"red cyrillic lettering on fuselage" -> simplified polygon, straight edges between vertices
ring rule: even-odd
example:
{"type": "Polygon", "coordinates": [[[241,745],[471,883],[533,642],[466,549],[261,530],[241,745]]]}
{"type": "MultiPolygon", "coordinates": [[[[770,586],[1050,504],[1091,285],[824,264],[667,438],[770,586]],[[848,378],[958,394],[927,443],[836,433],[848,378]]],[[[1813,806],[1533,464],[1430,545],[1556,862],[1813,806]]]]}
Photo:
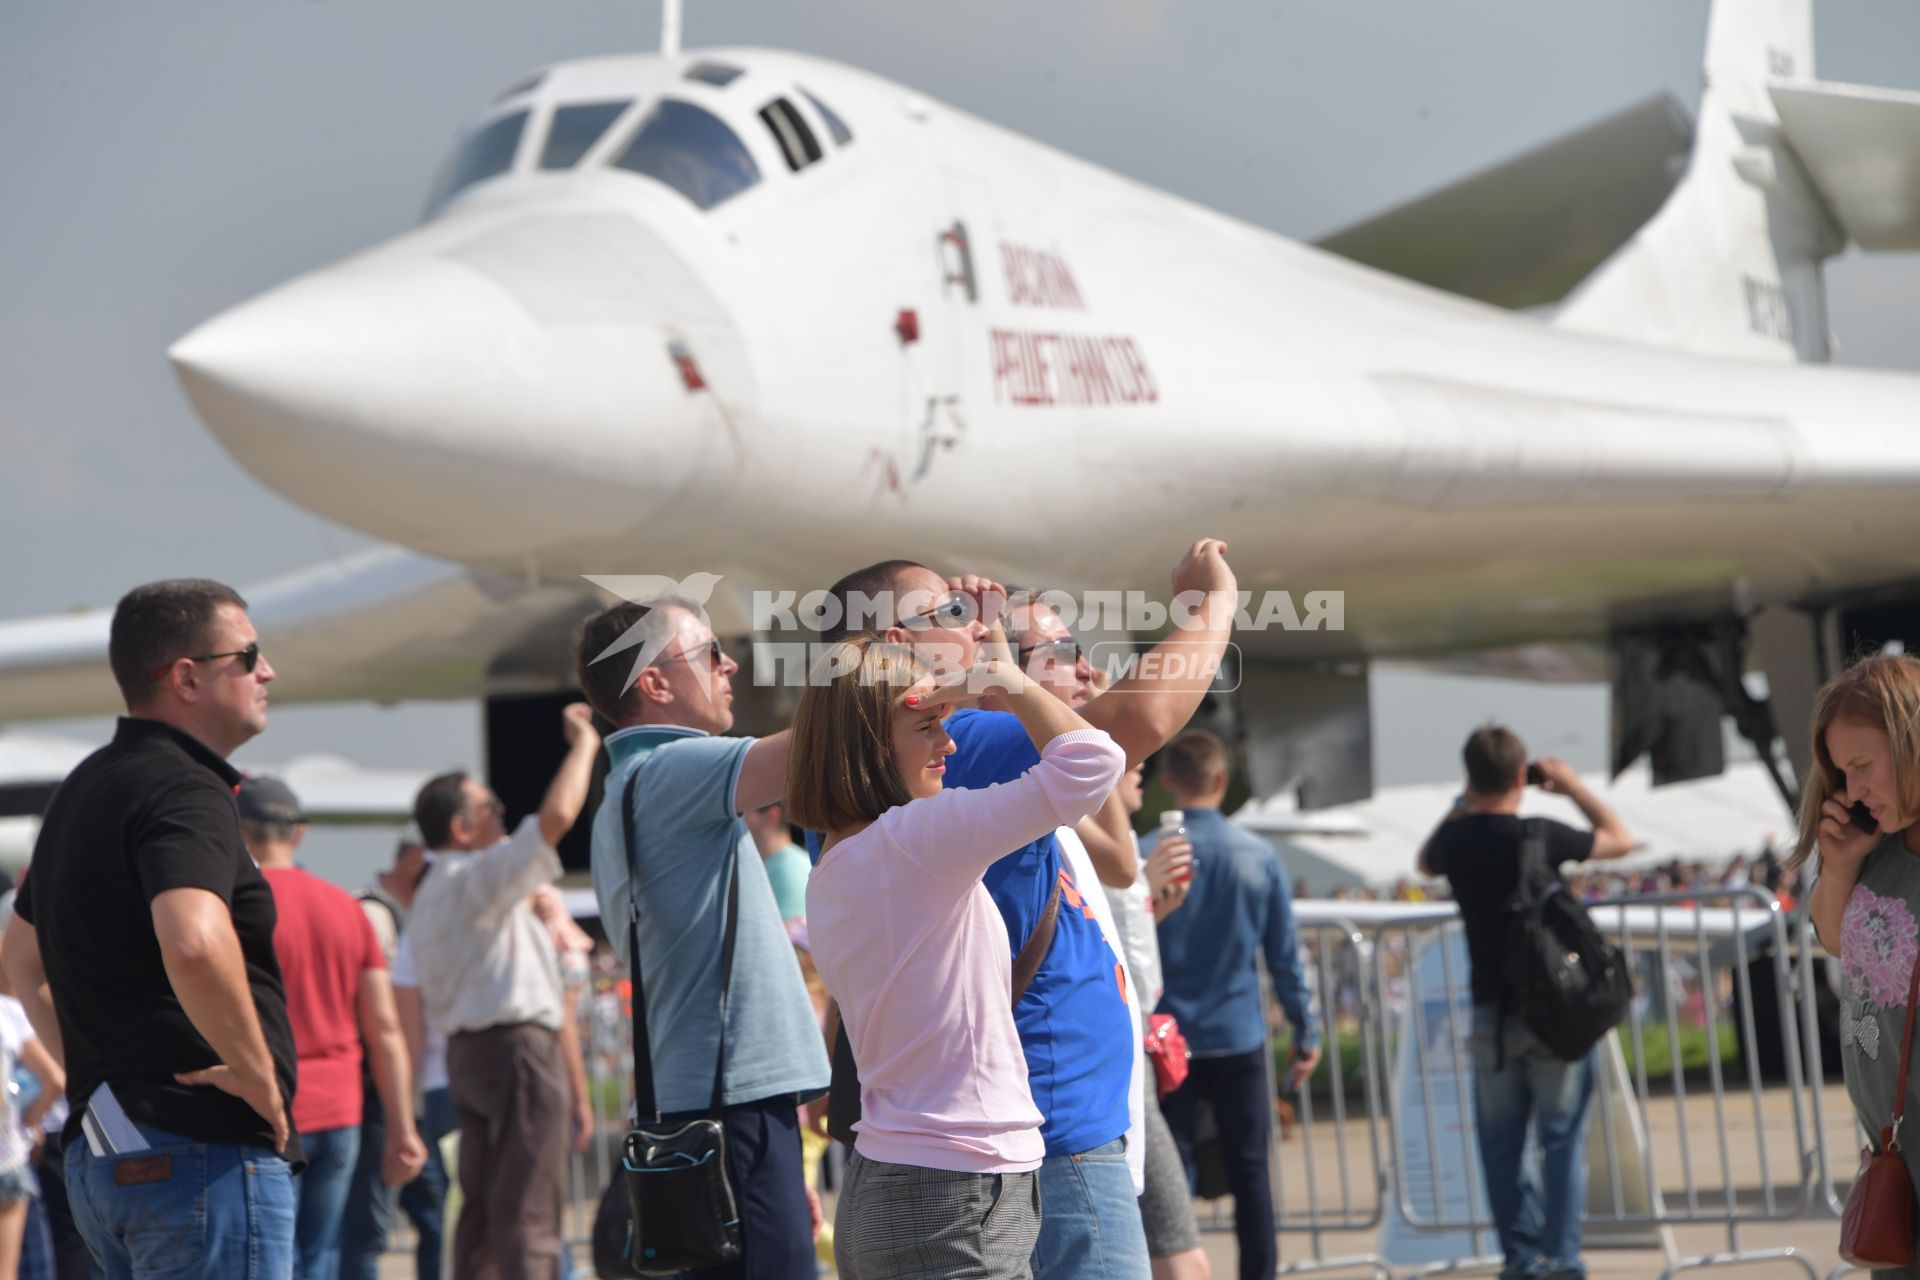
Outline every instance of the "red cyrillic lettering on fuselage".
{"type": "Polygon", "coordinates": [[[1158,398],[1157,385],[1136,340],[1126,336],[1098,336],[998,329],[989,332],[996,404],[1079,407],[1155,403],[1158,398]]]}
{"type": "Polygon", "coordinates": [[[1075,279],[1064,258],[1055,253],[1000,242],[999,246],[1008,298],[1011,305],[1069,310],[1086,310],[1086,305],[1075,279]]]}

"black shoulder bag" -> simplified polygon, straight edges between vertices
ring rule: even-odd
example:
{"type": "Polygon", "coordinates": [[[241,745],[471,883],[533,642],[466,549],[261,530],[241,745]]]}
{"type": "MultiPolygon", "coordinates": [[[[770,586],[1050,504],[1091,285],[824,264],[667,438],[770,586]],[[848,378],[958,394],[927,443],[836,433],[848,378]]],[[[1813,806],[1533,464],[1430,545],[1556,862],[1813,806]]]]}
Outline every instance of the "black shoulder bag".
{"type": "MultiPolygon", "coordinates": [[[[1547,853],[1544,823],[1534,818],[1523,825],[1517,888],[1505,911],[1503,957],[1508,999],[1502,1004],[1501,1017],[1514,1011],[1546,1047],[1563,1060],[1578,1061],[1625,1016],[1632,997],[1631,977],[1625,957],[1593,924],[1583,904],[1573,897],[1547,853]]],[[[1504,1039],[1502,1035],[1500,1060],[1504,1065],[1504,1039]]]]}
{"type": "MultiPolygon", "coordinates": [[[[655,1095],[640,952],[638,901],[630,895],[629,909],[636,1127],[626,1135],[621,1170],[604,1198],[595,1226],[595,1262],[600,1274],[663,1275],[728,1265],[742,1256],[739,1213],[727,1166],[726,1136],[722,1120],[727,1010],[738,922],[738,854],[730,850],[721,971],[720,1036],[708,1116],[676,1125],[663,1124],[655,1095]],[[622,1206],[630,1216],[619,1260],[626,1265],[617,1272],[603,1267],[600,1260],[622,1206]],[[617,1205],[619,1184],[624,1183],[624,1205],[617,1205]]],[[[637,770],[623,797],[623,819],[630,869],[636,846],[633,807],[637,770]]]]}

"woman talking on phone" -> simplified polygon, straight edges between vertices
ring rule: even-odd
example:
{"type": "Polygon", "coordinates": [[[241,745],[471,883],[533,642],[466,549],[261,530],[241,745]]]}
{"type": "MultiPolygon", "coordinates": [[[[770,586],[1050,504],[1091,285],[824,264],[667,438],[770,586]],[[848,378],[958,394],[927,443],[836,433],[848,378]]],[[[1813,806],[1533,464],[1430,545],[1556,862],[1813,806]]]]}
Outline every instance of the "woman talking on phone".
{"type": "MultiPolygon", "coordinates": [[[[1920,657],[1880,656],[1860,660],[1822,688],[1816,697],[1812,737],[1813,764],[1803,789],[1798,846],[1786,865],[1797,868],[1818,847],[1818,878],[1811,897],[1812,922],[1828,952],[1840,958],[1843,974],[1840,1035],[1845,1081],[1862,1129],[1879,1136],[1893,1121],[1915,964],[1920,958],[1920,766],[1920,657]]],[[[1911,1140],[1901,1146],[1910,1180],[1920,1186],[1920,1170],[1911,1140]]],[[[1920,1276],[1920,1266],[1874,1270],[1874,1276],[1920,1276]]]]}
{"type": "Polygon", "coordinates": [[[1037,1174],[1045,1150],[1013,1014],[1013,949],[1002,917],[981,879],[1005,852],[1094,813],[1114,787],[1126,762],[1115,742],[1020,672],[995,628],[992,660],[982,672],[1041,752],[1039,763],[1014,781],[977,790],[943,790],[944,762],[955,749],[942,724],[960,691],[944,692],[908,650],[860,637],[829,651],[827,678],[816,678],[802,694],[793,725],[787,800],[793,820],[826,836],[806,892],[814,965],[838,1003],[860,1076],[861,1120],[836,1214],[834,1255],[842,1280],[891,1280],[896,1277],[1025,1278],[1041,1220],[1037,1174]]]}

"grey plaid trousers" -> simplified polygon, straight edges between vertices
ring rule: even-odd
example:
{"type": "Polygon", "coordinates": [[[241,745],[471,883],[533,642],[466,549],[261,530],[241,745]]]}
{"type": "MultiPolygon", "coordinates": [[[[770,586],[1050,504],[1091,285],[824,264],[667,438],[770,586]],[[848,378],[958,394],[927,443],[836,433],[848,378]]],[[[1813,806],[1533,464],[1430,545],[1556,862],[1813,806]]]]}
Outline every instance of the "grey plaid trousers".
{"type": "Polygon", "coordinates": [[[850,1156],[835,1219],[835,1258],[840,1280],[1031,1280],[1031,1254],[1039,1231],[1041,1212],[1038,1173],[972,1174],[872,1161],[855,1152],[850,1156]]]}

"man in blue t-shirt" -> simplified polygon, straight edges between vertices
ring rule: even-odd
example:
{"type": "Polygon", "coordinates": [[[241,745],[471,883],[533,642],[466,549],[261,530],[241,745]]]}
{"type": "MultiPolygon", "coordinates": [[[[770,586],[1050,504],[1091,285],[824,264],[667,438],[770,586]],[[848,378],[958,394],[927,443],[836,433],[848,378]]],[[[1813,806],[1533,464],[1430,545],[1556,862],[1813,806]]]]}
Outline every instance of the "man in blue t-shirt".
{"type": "MultiPolygon", "coordinates": [[[[1120,970],[1084,896],[1100,889],[1073,883],[1052,834],[1003,856],[987,873],[984,882],[1002,913],[1016,955],[1033,932],[1058,884],[1060,899],[1053,942],[1015,1011],[1034,1100],[1042,1114],[1046,1155],[1041,1169],[1042,1227],[1032,1260],[1035,1280],[1147,1280],[1149,1264],[1135,1191],[1124,1157],[1134,1045],[1120,970]]],[[[1190,548],[1172,574],[1173,591],[1188,613],[1140,670],[1079,709],[1089,724],[1108,732],[1136,764],[1184,728],[1211,684],[1212,667],[1226,647],[1237,605],[1237,583],[1224,558],[1225,543],[1203,538],[1190,548]],[[1186,661],[1165,661],[1177,651],[1186,661]]],[[[968,671],[1006,592],[999,584],[970,575],[947,579],[914,562],[896,559],[849,574],[831,589],[839,614],[823,634],[829,642],[864,632],[913,649],[939,671],[968,671]]],[[[1012,714],[963,709],[946,722],[957,751],[947,762],[946,786],[977,789],[1017,778],[1038,763],[1038,753],[1012,714]]]]}
{"type": "Polygon", "coordinates": [[[818,1206],[804,1181],[797,1104],[823,1093],[830,1077],[825,1047],[758,848],[740,815],[778,800],[785,787],[788,733],[760,739],[720,736],[733,726],[731,675],[739,668],[721,648],[697,606],[676,600],[616,605],[586,620],[578,642],[578,680],[597,711],[618,729],[604,740],[611,762],[592,832],[591,870],[602,919],[635,980],[637,1017],[643,984],[656,1109],[672,1120],[707,1114],[722,1034],[726,1045],[722,1116],[742,1235],[742,1258],[702,1275],[770,1280],[810,1280],[816,1274],[811,1225],[818,1206]],[[723,924],[729,875],[737,877],[737,929],[724,1026],[720,1025],[723,924]],[[629,902],[639,906],[639,956],[629,955],[629,902]],[[628,848],[622,802],[632,787],[635,847],[628,848]]]}

